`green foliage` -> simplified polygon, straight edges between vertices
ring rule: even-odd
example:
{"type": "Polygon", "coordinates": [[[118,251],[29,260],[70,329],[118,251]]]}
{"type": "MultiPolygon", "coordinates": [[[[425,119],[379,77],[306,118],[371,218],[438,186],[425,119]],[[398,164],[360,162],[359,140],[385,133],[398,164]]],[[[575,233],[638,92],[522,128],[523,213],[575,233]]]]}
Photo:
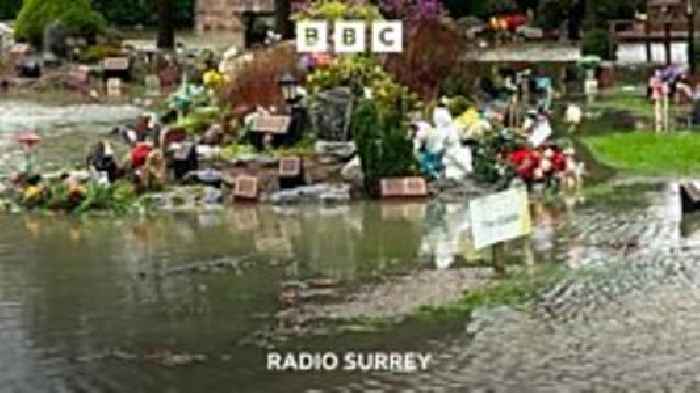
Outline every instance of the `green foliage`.
{"type": "Polygon", "coordinates": [[[354,137],[358,150],[364,175],[365,189],[370,195],[375,196],[379,194],[378,181],[382,178],[408,175],[416,172],[417,165],[413,153],[413,146],[407,131],[402,123],[400,116],[397,112],[381,112],[378,105],[372,100],[363,100],[353,114],[351,125],[354,137]]]}
{"type": "Polygon", "coordinates": [[[513,0],[486,0],[485,2],[484,11],[489,15],[507,13],[517,11],[519,5],[513,0]]]}
{"type": "Polygon", "coordinates": [[[569,14],[572,6],[571,0],[542,0],[539,4],[537,19],[537,24],[544,29],[556,29],[560,27],[563,20],[565,20],[569,14]]]}
{"type": "Polygon", "coordinates": [[[359,2],[335,0],[313,0],[307,4],[303,5],[299,11],[293,15],[293,19],[323,19],[327,20],[346,19],[360,19],[371,22],[382,18],[381,12],[377,6],[358,1],[359,2]]]}
{"type": "Polygon", "coordinates": [[[45,27],[56,21],[62,22],[69,34],[93,35],[102,32],[106,25],[104,18],[98,13],[92,9],[89,0],[25,0],[16,22],[15,31],[17,37],[38,44],[42,42],[45,27]]]}
{"type": "Polygon", "coordinates": [[[450,98],[448,105],[447,105],[450,112],[453,117],[457,117],[461,115],[465,112],[471,107],[473,106],[473,102],[466,97],[459,95],[450,98]]]}
{"type": "Polygon", "coordinates": [[[84,63],[94,63],[99,61],[107,57],[113,56],[117,56],[121,54],[121,49],[115,46],[101,45],[95,45],[88,48],[80,54],[80,61],[84,63]]]}
{"type": "Polygon", "coordinates": [[[373,57],[363,56],[351,56],[341,58],[329,67],[318,70],[308,76],[307,85],[313,93],[341,86],[348,86],[356,97],[363,97],[365,88],[370,88],[374,98],[383,111],[401,110],[408,111],[415,109],[418,105],[418,97],[406,87],[396,83],[392,76],[383,69],[373,57]]]}
{"type": "Polygon", "coordinates": [[[249,144],[232,144],[223,148],[220,154],[222,158],[226,160],[230,160],[244,156],[249,156],[257,154],[254,146],[249,144]]]}
{"type": "Polygon", "coordinates": [[[180,120],[175,126],[179,128],[183,128],[189,132],[189,133],[196,134],[206,131],[210,125],[217,121],[219,118],[221,113],[219,107],[197,107],[189,114],[180,120]]]}
{"type": "Polygon", "coordinates": [[[272,152],[273,156],[277,157],[300,156],[310,156],[315,154],[315,144],[316,140],[311,133],[305,133],[304,138],[292,146],[288,147],[281,147],[273,150],[272,152]]]}
{"type": "Polygon", "coordinates": [[[20,9],[22,4],[22,0],[2,0],[0,3],[0,20],[10,20],[15,18],[20,9]]]}
{"type": "Polygon", "coordinates": [[[479,142],[478,146],[473,151],[474,177],[478,182],[491,184],[500,183],[504,185],[509,183],[516,175],[511,167],[503,162],[500,156],[500,152],[511,150],[525,142],[520,137],[508,129],[505,129],[499,132],[491,132],[485,135],[479,142]]]}
{"type": "MultiPolygon", "coordinates": [[[[93,7],[102,14],[112,24],[119,26],[130,26],[141,25],[150,27],[156,26],[158,22],[154,0],[92,0],[93,7]]],[[[194,6],[195,0],[171,0],[173,11],[173,15],[175,26],[181,28],[192,27],[194,22],[194,6]]]]}
{"type": "Polygon", "coordinates": [[[585,56],[598,56],[603,59],[608,60],[615,60],[611,58],[612,41],[607,30],[601,29],[594,29],[594,30],[587,32],[584,36],[582,44],[582,51],[585,56]]]}

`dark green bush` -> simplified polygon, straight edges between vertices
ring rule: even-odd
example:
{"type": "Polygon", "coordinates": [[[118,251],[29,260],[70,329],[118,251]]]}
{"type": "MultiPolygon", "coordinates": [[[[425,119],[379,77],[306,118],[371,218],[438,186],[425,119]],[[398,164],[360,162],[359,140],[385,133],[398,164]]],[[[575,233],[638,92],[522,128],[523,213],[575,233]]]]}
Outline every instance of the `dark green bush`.
{"type": "Polygon", "coordinates": [[[58,21],[62,23],[69,34],[77,34],[89,36],[100,33],[107,26],[104,18],[91,8],[90,0],[26,0],[17,18],[15,32],[18,38],[37,44],[42,42],[45,27],[49,24],[58,21]]]}
{"type": "Polygon", "coordinates": [[[404,176],[415,173],[417,166],[413,151],[412,141],[408,137],[407,130],[403,127],[400,115],[396,113],[388,113],[380,112],[375,102],[371,100],[363,100],[353,114],[352,123],[353,134],[358,150],[364,175],[365,189],[368,194],[376,197],[379,193],[379,182],[380,178],[404,176]]]}
{"type": "Polygon", "coordinates": [[[7,20],[14,19],[19,11],[22,4],[22,0],[2,0],[0,3],[0,20],[7,20]]]}
{"type": "Polygon", "coordinates": [[[614,60],[611,55],[611,50],[613,44],[608,32],[602,29],[595,29],[585,33],[582,45],[582,51],[585,56],[598,56],[602,59],[607,60],[614,60]]]}

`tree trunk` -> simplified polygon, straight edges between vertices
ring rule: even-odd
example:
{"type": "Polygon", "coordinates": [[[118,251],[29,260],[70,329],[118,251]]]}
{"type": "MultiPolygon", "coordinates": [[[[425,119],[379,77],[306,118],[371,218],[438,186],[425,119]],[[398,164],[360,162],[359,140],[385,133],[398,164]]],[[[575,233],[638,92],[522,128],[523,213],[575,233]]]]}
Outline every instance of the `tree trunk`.
{"type": "Polygon", "coordinates": [[[173,50],[175,45],[173,13],[171,0],[157,0],[157,10],[159,19],[157,43],[157,47],[160,49],[173,50]]]}
{"type": "Polygon", "coordinates": [[[292,23],[290,19],[291,15],[291,0],[275,0],[275,14],[276,30],[278,34],[281,34],[283,39],[291,39],[294,34],[292,23]]]}

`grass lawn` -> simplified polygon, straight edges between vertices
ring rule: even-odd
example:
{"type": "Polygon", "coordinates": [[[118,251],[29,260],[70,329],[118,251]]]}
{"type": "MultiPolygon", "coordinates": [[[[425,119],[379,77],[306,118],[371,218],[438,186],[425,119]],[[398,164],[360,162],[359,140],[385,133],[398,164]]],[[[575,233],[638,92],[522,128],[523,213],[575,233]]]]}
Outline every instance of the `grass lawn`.
{"type": "Polygon", "coordinates": [[[632,132],[630,133],[614,133],[597,136],[583,137],[583,141],[591,151],[596,160],[621,171],[643,175],[700,175],[700,133],[678,132],[663,134],[656,134],[652,132],[632,132]]]}
{"type": "Polygon", "coordinates": [[[644,94],[641,92],[627,92],[617,91],[612,94],[603,95],[593,104],[592,109],[597,110],[607,109],[626,110],[639,115],[644,115],[653,117],[654,113],[654,107],[652,103],[648,101],[644,94]]]}

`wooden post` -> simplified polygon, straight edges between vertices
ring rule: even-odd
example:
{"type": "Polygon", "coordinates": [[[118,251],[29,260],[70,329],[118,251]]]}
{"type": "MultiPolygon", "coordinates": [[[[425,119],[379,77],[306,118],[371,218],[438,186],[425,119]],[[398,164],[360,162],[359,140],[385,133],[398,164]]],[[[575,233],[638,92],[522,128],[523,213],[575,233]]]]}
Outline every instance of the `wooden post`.
{"type": "Polygon", "coordinates": [[[688,61],[690,74],[694,75],[696,70],[695,49],[695,22],[694,24],[695,13],[693,1],[696,0],[688,0],[688,7],[687,11],[688,17],[688,33],[688,42],[687,46],[688,52],[688,61]]]}
{"type": "Polygon", "coordinates": [[[501,242],[493,245],[492,248],[492,255],[494,270],[497,276],[502,277],[506,275],[505,256],[505,243],[501,242]]]}
{"type": "Polygon", "coordinates": [[[663,120],[664,132],[670,132],[669,105],[669,101],[670,89],[668,83],[665,83],[663,91],[663,120]]]}
{"type": "Polygon", "coordinates": [[[663,125],[663,121],[662,104],[661,102],[662,98],[660,97],[654,100],[654,104],[655,110],[654,109],[655,117],[655,131],[658,133],[662,131],[663,125]]]}
{"type": "Polygon", "coordinates": [[[646,51],[647,63],[651,63],[652,61],[652,43],[650,35],[651,28],[650,26],[650,22],[648,17],[647,15],[647,19],[645,23],[646,47],[646,51]]]}
{"type": "Polygon", "coordinates": [[[666,61],[666,65],[671,65],[672,63],[672,59],[671,36],[670,37],[671,30],[671,24],[667,20],[664,24],[664,42],[666,61]]]}

